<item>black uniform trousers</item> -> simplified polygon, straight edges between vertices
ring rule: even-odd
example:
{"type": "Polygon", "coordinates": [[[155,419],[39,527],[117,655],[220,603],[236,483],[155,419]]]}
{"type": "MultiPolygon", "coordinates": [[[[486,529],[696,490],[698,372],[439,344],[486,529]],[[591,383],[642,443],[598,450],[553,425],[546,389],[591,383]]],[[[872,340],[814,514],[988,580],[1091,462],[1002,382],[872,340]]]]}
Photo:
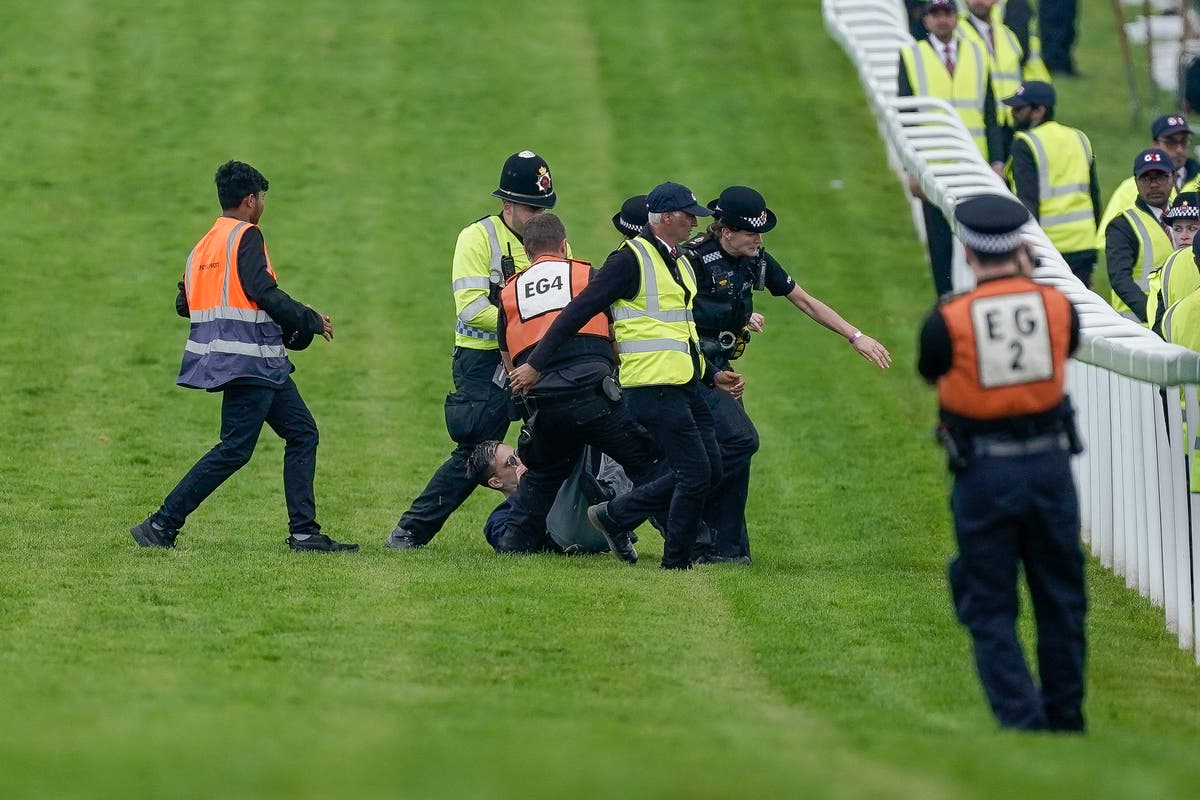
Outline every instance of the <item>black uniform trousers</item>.
{"type": "Polygon", "coordinates": [[[748,499],[751,459],[759,448],[759,436],[741,401],[726,392],[701,385],[699,390],[713,417],[717,441],[722,463],[722,477],[719,484],[714,485],[702,513],[703,522],[711,530],[713,551],[718,556],[734,558],[751,556],[745,512],[748,499]]]}
{"type": "Polygon", "coordinates": [[[281,386],[231,385],[222,390],[222,417],[220,441],[192,467],[165,499],[153,521],[170,529],[180,529],[190,514],[227,479],[250,460],[264,422],[285,441],[284,460],[284,487],[290,534],[302,535],[319,533],[320,528],[315,518],[314,484],[318,429],[291,376],[281,386]]]}
{"type": "Polygon", "coordinates": [[[418,542],[425,543],[433,538],[453,512],[462,505],[478,485],[467,473],[468,461],[476,446],[483,441],[504,439],[511,423],[509,390],[494,381],[500,361],[499,350],[481,350],[455,347],[452,362],[452,375],[455,391],[447,397],[445,410],[448,432],[457,445],[445,462],[438,468],[421,493],[399,519],[398,526],[410,532],[418,542]]]}
{"type": "Polygon", "coordinates": [[[951,502],[959,551],[948,570],[957,617],[972,633],[977,671],[994,714],[1004,728],[1083,731],[1085,633],[1084,624],[1086,605],[1078,501],[1070,470],[1069,455],[1065,450],[1011,457],[974,456],[956,477],[951,502]],[[1036,622],[1039,687],[1034,684],[1015,628],[1018,615],[1017,573],[1022,564],[1031,595],[1036,622]]]}
{"type": "Polygon", "coordinates": [[[606,510],[612,522],[624,529],[633,530],[651,516],[667,510],[666,537],[662,566],[668,568],[688,568],[696,541],[706,495],[722,478],[722,462],[710,409],[699,391],[700,383],[694,380],[685,385],[645,386],[625,389],[625,394],[632,417],[653,435],[669,467],[669,472],[610,501],[606,510]]]}
{"type": "Polygon", "coordinates": [[[940,297],[952,291],[952,280],[951,276],[953,255],[953,234],[949,224],[939,207],[927,200],[922,200],[926,236],[933,280],[937,296],[940,297]]]}
{"type": "Polygon", "coordinates": [[[1043,60],[1048,70],[1055,72],[1075,73],[1075,67],[1071,52],[1076,36],[1077,0],[1042,0],[1039,10],[1043,60]]]}
{"type": "Polygon", "coordinates": [[[1073,273],[1086,287],[1091,288],[1093,271],[1097,261],[1097,251],[1092,249],[1062,254],[1064,260],[1073,273]]]}
{"type": "Polygon", "coordinates": [[[527,470],[510,502],[512,508],[504,535],[497,544],[497,550],[507,552],[530,552],[549,548],[548,536],[545,532],[546,518],[564,481],[569,477],[587,445],[597,448],[619,463],[635,486],[645,484],[666,473],[665,465],[660,459],[654,439],[634,419],[623,400],[615,403],[605,397],[599,383],[590,389],[565,393],[549,393],[526,401],[533,415],[527,424],[529,437],[523,437],[519,447],[519,455],[527,470]]]}

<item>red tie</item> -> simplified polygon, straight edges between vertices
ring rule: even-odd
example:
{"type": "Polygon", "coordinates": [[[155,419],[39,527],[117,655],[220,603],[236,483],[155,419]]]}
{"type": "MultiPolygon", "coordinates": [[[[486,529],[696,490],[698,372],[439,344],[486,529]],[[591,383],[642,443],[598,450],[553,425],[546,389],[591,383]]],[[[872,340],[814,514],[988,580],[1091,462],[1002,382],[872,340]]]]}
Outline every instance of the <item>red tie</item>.
{"type": "Polygon", "coordinates": [[[996,50],[995,45],[995,36],[993,27],[988,27],[988,41],[989,49],[992,54],[995,54],[996,50]]]}
{"type": "Polygon", "coordinates": [[[953,77],[955,68],[955,62],[949,45],[947,45],[944,52],[944,61],[949,74],[953,77]]]}

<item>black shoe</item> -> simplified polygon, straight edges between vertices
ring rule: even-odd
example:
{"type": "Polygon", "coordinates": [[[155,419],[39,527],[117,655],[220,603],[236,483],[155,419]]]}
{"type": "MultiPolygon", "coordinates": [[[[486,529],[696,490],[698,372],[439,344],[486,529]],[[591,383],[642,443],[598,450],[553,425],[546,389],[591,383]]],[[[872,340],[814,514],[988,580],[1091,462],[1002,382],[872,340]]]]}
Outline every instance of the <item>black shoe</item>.
{"type": "Polygon", "coordinates": [[[613,553],[621,560],[630,564],[635,564],[638,559],[638,555],[632,544],[629,531],[615,531],[610,530],[612,522],[607,513],[608,501],[587,507],[587,513],[589,521],[596,530],[602,533],[613,553]]]}
{"type": "Polygon", "coordinates": [[[153,517],[151,516],[141,523],[130,528],[130,533],[140,547],[157,547],[170,549],[174,547],[178,531],[174,529],[164,528],[153,521],[153,517]]]}
{"type": "Polygon", "coordinates": [[[285,541],[291,550],[295,551],[332,552],[353,552],[358,551],[360,545],[338,542],[323,534],[313,534],[304,539],[298,539],[291,535],[285,541]]]}
{"type": "Polygon", "coordinates": [[[677,570],[681,571],[686,570],[691,570],[693,567],[691,562],[686,562],[675,564],[669,564],[664,562],[660,564],[660,569],[667,570],[677,570]]]}
{"type": "Polygon", "coordinates": [[[415,549],[424,546],[426,542],[419,540],[414,533],[397,525],[385,541],[385,547],[396,549],[415,549]]]}

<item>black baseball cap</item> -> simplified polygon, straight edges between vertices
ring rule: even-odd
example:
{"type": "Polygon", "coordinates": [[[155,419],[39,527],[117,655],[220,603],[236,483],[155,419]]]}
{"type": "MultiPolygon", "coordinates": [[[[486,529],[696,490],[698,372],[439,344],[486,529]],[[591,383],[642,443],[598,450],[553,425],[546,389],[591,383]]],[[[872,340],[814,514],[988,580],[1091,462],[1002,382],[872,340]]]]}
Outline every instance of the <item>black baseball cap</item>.
{"type": "Polygon", "coordinates": [[[1173,163],[1168,153],[1158,148],[1149,148],[1139,153],[1135,158],[1133,166],[1133,176],[1137,177],[1145,173],[1153,171],[1159,171],[1169,174],[1174,172],[1173,163]]]}
{"type": "Polygon", "coordinates": [[[697,202],[695,195],[690,189],[681,184],[673,182],[665,182],[655,187],[647,197],[647,208],[650,213],[662,213],[674,211],[685,211],[696,216],[712,216],[712,211],[697,202]]]}
{"type": "Polygon", "coordinates": [[[1152,122],[1151,127],[1152,138],[1156,139],[1179,132],[1190,132],[1190,128],[1185,117],[1179,114],[1171,114],[1158,117],[1152,122]]]}
{"type": "Polygon", "coordinates": [[[646,225],[648,220],[647,195],[642,194],[629,198],[623,203],[620,211],[612,217],[612,221],[619,233],[628,236],[637,236],[646,225]]]}
{"type": "Polygon", "coordinates": [[[1020,85],[1012,96],[1002,99],[1003,103],[1013,108],[1018,108],[1037,105],[1053,109],[1056,101],[1056,94],[1052,85],[1039,81],[1029,81],[1020,85]]]}
{"type": "Polygon", "coordinates": [[[725,189],[718,198],[709,202],[706,206],[712,210],[715,217],[729,228],[759,233],[765,233],[773,229],[777,223],[776,215],[766,207],[765,200],[759,192],[749,187],[741,186],[732,186],[725,189]]]}
{"type": "Polygon", "coordinates": [[[556,196],[547,162],[530,150],[524,150],[510,156],[504,163],[499,182],[499,187],[491,195],[507,201],[539,208],[552,209],[556,203],[556,196]]]}

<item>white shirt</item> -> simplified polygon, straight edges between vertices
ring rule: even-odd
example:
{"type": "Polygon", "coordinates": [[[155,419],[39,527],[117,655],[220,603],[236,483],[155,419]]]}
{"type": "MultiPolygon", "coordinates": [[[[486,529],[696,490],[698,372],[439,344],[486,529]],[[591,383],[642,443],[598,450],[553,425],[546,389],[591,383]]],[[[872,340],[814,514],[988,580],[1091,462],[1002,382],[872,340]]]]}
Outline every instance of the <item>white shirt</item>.
{"type": "Polygon", "coordinates": [[[944,63],[948,61],[951,65],[956,65],[957,46],[958,42],[956,37],[952,37],[949,43],[944,43],[931,33],[928,38],[935,51],[944,63]]]}
{"type": "Polygon", "coordinates": [[[968,18],[980,34],[989,50],[994,53],[992,34],[992,25],[988,22],[980,19],[969,13],[968,18]]]}

